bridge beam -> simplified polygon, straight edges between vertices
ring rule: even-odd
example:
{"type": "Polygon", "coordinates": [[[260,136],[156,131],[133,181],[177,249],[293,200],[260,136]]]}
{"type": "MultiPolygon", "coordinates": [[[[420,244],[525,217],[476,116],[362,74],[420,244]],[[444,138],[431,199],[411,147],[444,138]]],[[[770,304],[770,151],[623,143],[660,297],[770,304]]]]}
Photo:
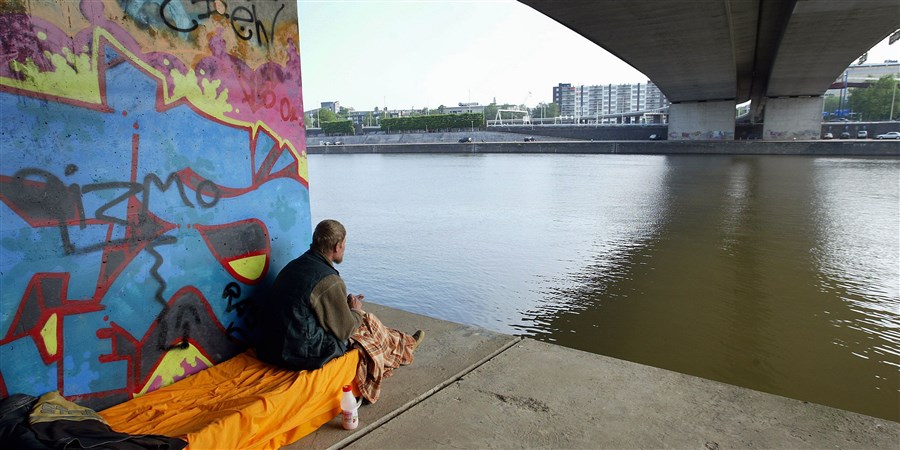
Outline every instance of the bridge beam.
{"type": "Polygon", "coordinates": [[[689,102],[673,104],[669,107],[669,117],[668,140],[733,140],[735,133],[735,101],[730,101],[689,102]]]}
{"type": "Polygon", "coordinates": [[[768,98],[765,104],[763,127],[763,140],[802,140],[819,139],[821,131],[822,114],[824,98],[820,97],[792,97],[768,98]]]}
{"type": "MultiPolygon", "coordinates": [[[[554,0],[520,0],[561,23],[625,61],[651,79],[673,104],[733,99],[739,104],[751,99],[751,122],[764,123],[767,98],[821,96],[849,64],[870,48],[900,27],[898,0],[593,0],[564,1],[554,0]]],[[[720,126],[696,127],[689,123],[676,130],[678,140],[683,132],[690,136],[697,129],[702,137],[708,131],[722,131],[720,126]]],[[[714,106],[686,106],[715,120],[725,119],[712,113],[714,106]]],[[[808,112],[812,107],[798,106],[806,101],[788,101],[790,110],[808,112]]],[[[772,128],[774,132],[788,131],[792,133],[807,128],[799,125],[791,128],[772,128]]]]}

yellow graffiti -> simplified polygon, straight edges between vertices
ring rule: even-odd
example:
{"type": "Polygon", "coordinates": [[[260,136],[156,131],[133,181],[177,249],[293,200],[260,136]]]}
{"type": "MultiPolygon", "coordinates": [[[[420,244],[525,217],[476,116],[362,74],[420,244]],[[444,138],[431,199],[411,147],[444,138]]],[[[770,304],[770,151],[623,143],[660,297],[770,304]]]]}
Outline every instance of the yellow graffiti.
{"type": "Polygon", "coordinates": [[[157,379],[161,382],[155,386],[158,388],[169,385],[178,380],[188,375],[185,371],[184,363],[192,367],[196,367],[200,362],[207,367],[212,367],[213,365],[193,344],[189,344],[187,348],[183,349],[175,349],[167,351],[157,367],[150,376],[147,382],[138,393],[134,393],[134,397],[138,397],[147,393],[154,384],[157,379]]]}
{"type": "Polygon", "coordinates": [[[48,319],[42,328],[40,332],[45,347],[49,355],[52,356],[56,355],[58,348],[57,335],[58,317],[56,313],[53,313],[48,319]]]}
{"type": "Polygon", "coordinates": [[[255,255],[234,260],[229,262],[229,266],[238,274],[243,277],[250,280],[257,280],[262,275],[267,259],[267,255],[255,255]]]}
{"type": "Polygon", "coordinates": [[[195,72],[192,68],[185,74],[181,74],[177,69],[171,69],[170,74],[174,82],[174,96],[187,98],[193,104],[208,114],[217,118],[225,118],[225,113],[233,111],[233,107],[228,102],[228,91],[226,88],[221,94],[217,94],[218,89],[221,84],[221,80],[211,80],[207,78],[203,78],[199,83],[195,72]]]}
{"type": "MultiPolygon", "coordinates": [[[[96,105],[103,105],[98,68],[101,47],[108,44],[120,55],[127,59],[158,80],[162,88],[163,104],[168,105],[185,100],[202,112],[225,124],[250,129],[251,138],[256,138],[262,129],[281,146],[289,150],[297,161],[299,178],[308,181],[308,169],[305,152],[300,152],[291,141],[277,133],[263,121],[249,122],[226,116],[235,109],[228,101],[228,90],[218,91],[222,80],[199,79],[193,69],[184,74],[173,68],[170,72],[173,82],[171,87],[165,75],[130,51],[106,29],[99,27],[94,29],[91,49],[84,47],[82,53],[74,54],[69,48],[63,48],[62,54],[44,53],[54,67],[53,71],[43,72],[31,59],[22,64],[13,60],[10,64],[11,69],[22,75],[22,79],[4,77],[0,76],[0,85],[27,92],[58,97],[96,105]]],[[[39,39],[46,39],[46,34],[39,33],[39,39]]]]}
{"type": "Polygon", "coordinates": [[[63,54],[54,54],[48,51],[44,51],[44,56],[48,58],[54,70],[44,72],[40,70],[32,59],[27,59],[25,63],[10,61],[10,67],[13,71],[22,75],[22,79],[0,77],[0,85],[35,93],[40,93],[97,105],[102,103],[99,79],[97,75],[96,62],[84,47],[84,53],[75,54],[68,48],[62,48],[63,54]]]}

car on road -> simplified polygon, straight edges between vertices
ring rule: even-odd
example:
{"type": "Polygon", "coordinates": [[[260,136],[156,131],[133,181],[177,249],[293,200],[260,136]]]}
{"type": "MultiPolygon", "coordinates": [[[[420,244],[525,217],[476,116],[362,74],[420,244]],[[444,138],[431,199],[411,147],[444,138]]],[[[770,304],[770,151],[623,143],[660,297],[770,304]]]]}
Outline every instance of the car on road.
{"type": "Polygon", "coordinates": [[[463,137],[458,140],[459,143],[469,143],[473,141],[474,140],[470,137],[463,137]]]}
{"type": "Polygon", "coordinates": [[[833,134],[829,132],[823,135],[822,139],[826,140],[830,140],[834,138],[833,134]]]}
{"type": "Polygon", "coordinates": [[[866,139],[868,138],[868,134],[866,130],[861,130],[857,132],[857,139],[866,139]]]}
{"type": "Polygon", "coordinates": [[[850,139],[851,136],[850,133],[845,131],[846,132],[841,132],[839,136],[841,140],[842,139],[850,139]]]}
{"type": "Polygon", "coordinates": [[[530,136],[524,138],[524,142],[534,142],[535,140],[535,138],[530,136]]]}
{"type": "Polygon", "coordinates": [[[892,131],[892,132],[885,133],[877,135],[875,139],[900,139],[900,132],[896,131],[892,131]]]}

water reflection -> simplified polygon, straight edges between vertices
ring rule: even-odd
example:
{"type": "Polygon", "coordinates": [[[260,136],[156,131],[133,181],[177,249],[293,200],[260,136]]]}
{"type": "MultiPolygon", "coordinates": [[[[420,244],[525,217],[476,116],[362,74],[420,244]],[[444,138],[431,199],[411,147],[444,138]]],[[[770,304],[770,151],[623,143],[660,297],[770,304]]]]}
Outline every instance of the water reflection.
{"type": "MultiPolygon", "coordinates": [[[[855,304],[848,304],[849,292],[834,296],[822,296],[822,278],[828,276],[810,256],[821,252],[822,240],[833,246],[849,241],[862,251],[873,244],[858,241],[855,226],[821,235],[821,221],[832,223],[816,201],[835,196],[816,185],[822,180],[840,184],[840,177],[807,158],[707,157],[700,158],[669,158],[664,187],[665,201],[654,206],[660,216],[653,233],[643,236],[644,245],[618,247],[608,255],[596,254],[593,263],[578,272],[547,281],[552,288],[543,293],[557,305],[569,297],[579,308],[540,307],[527,312],[531,323],[519,327],[524,332],[559,344],[740,385],[898,420],[896,369],[881,370],[896,361],[898,311],[896,292],[879,297],[871,289],[883,291],[897,279],[896,263],[900,253],[895,241],[873,254],[840,252],[840,262],[882,271],[874,284],[872,269],[864,274],[840,265],[833,270],[867,292],[857,292],[855,304]],[[857,364],[859,355],[878,354],[883,367],[857,364]]],[[[880,218],[865,231],[873,237],[898,236],[897,214],[898,195],[895,184],[880,190],[873,201],[861,204],[852,188],[841,195],[854,206],[836,204],[832,208],[859,221],[867,219],[854,212],[862,209],[880,218]]],[[[887,165],[880,174],[897,180],[897,165],[887,165]]],[[[873,185],[885,184],[882,176],[869,179],[873,185]]],[[[860,178],[857,173],[844,183],[860,178]]]]}
{"type": "Polygon", "coordinates": [[[887,367],[875,375],[877,389],[887,392],[897,392],[900,388],[896,381],[896,368],[900,368],[900,235],[896,232],[900,226],[900,209],[897,173],[889,167],[885,167],[866,160],[824,160],[816,165],[816,181],[820,195],[817,199],[819,214],[816,222],[819,239],[814,256],[821,272],[820,289],[841,299],[851,314],[833,315],[831,321],[835,328],[834,344],[844,348],[855,357],[874,361],[887,367]],[[846,329],[857,331],[855,338],[838,332],[846,329]],[[856,179],[852,174],[863,170],[867,175],[864,179],[856,179]]]}
{"type": "Polygon", "coordinates": [[[900,343],[900,223],[899,160],[743,156],[501,155],[336,155],[310,157],[313,220],[334,216],[348,225],[348,255],[340,269],[350,288],[379,303],[443,319],[542,339],[570,347],[900,421],[898,382],[900,343]]]}

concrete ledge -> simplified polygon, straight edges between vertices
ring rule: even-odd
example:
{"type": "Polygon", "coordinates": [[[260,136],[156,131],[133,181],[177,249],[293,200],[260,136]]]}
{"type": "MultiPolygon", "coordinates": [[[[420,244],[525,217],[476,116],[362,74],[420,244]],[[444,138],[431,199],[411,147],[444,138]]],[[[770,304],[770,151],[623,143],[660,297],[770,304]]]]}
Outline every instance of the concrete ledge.
{"type": "Polygon", "coordinates": [[[585,142],[581,141],[495,142],[462,144],[458,143],[438,143],[374,145],[308,146],[308,154],[421,154],[438,153],[443,154],[490,153],[535,154],[547,153],[552,154],[705,154],[758,155],[864,156],[893,157],[900,156],[900,141],[857,140],[815,141],[754,141],[603,141],[585,142]]]}
{"type": "Polygon", "coordinates": [[[521,339],[477,328],[431,318],[366,302],[364,309],[378,316],[385,325],[409,333],[422,328],[426,333],[426,339],[414,355],[413,365],[397,369],[382,385],[382,395],[377,403],[360,408],[360,428],[351,432],[342,429],[339,417],[297,442],[284,448],[297,449],[341,447],[380,426],[469,372],[473,368],[521,339]]]}
{"type": "Polygon", "coordinates": [[[360,428],[352,431],[341,430],[339,417],[287,448],[519,448],[642,448],[655,447],[702,448],[895,448],[900,436],[899,423],[778,396],[643,365],[430,318],[368,303],[365,308],[379,316],[386,325],[410,332],[416,329],[426,330],[426,340],[417,351],[412,366],[400,368],[384,383],[381,401],[360,408],[360,428]]]}
{"type": "Polygon", "coordinates": [[[895,448],[900,436],[900,424],[650,367],[526,339],[500,354],[450,386],[357,441],[352,447],[368,448],[678,448],[895,448]]]}

